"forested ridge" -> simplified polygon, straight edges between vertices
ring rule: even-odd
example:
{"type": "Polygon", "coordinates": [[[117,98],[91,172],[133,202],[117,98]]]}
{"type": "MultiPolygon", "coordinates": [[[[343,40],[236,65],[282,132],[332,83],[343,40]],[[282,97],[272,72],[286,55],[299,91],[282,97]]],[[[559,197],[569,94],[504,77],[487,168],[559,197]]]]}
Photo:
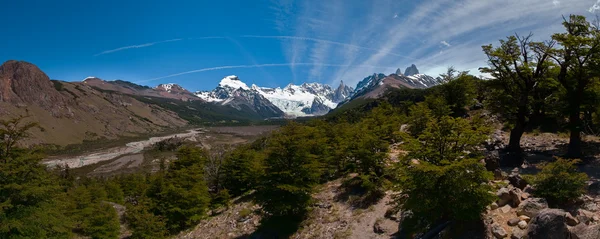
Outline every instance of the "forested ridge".
{"type": "MultiPolygon", "coordinates": [[[[548,132],[558,134],[568,134],[569,142],[566,152],[537,177],[529,179],[537,186],[536,195],[558,206],[565,205],[581,195],[586,178],[573,169],[573,165],[589,158],[581,147],[585,144],[583,135],[598,135],[600,130],[600,31],[597,24],[579,16],[568,16],[563,23],[565,30],[542,42],[534,42],[531,36],[510,36],[496,44],[483,46],[483,53],[488,56],[488,66],[481,69],[493,77],[486,79],[452,69],[441,76],[447,83],[427,89],[391,89],[381,99],[351,102],[325,116],[302,122],[289,122],[271,135],[231,150],[209,150],[188,144],[170,146],[158,145],[159,150],[177,151],[177,160],[162,162],[159,172],[130,174],[107,178],[82,178],[72,174],[68,168],[47,168],[39,162],[44,158],[44,148],[21,148],[18,144],[36,124],[23,117],[0,122],[0,190],[0,238],[71,238],[77,236],[96,238],[117,238],[124,233],[121,224],[126,225],[128,238],[166,238],[193,227],[210,216],[210,211],[228,207],[234,197],[247,197],[261,206],[262,223],[255,235],[270,238],[286,237],[293,234],[309,212],[313,201],[312,196],[317,186],[335,179],[344,178],[343,188],[355,196],[350,203],[357,207],[367,207],[383,197],[386,191],[396,191],[394,202],[398,211],[411,211],[401,223],[399,234],[413,236],[420,235],[448,221],[456,225],[468,225],[481,220],[482,212],[495,201],[494,174],[483,159],[491,133],[499,127],[510,132],[509,142],[498,163],[502,166],[520,166],[524,159],[521,138],[525,132],[548,132]],[[387,156],[392,145],[399,147],[403,152],[396,160],[387,156]],[[124,214],[120,217],[114,205],[125,205],[124,214]],[[564,175],[560,179],[551,175],[564,175]]],[[[454,227],[456,235],[470,228],[454,227]]]]}

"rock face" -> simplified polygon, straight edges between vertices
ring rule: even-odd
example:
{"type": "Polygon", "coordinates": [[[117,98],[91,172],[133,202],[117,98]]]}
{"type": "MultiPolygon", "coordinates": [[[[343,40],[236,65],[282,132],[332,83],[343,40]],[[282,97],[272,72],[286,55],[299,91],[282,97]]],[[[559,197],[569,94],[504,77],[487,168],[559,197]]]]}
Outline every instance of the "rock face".
{"type": "Polygon", "coordinates": [[[569,231],[565,222],[565,211],[558,209],[544,209],[538,213],[538,215],[534,217],[529,225],[527,234],[529,239],[565,239],[569,238],[569,231]]]}
{"type": "Polygon", "coordinates": [[[0,102],[5,102],[22,105],[27,104],[34,104],[48,110],[52,111],[55,116],[59,116],[59,111],[66,109],[65,99],[55,88],[47,75],[36,66],[28,62],[9,60],[0,66],[0,102]]]}
{"type": "Polygon", "coordinates": [[[417,69],[416,65],[412,64],[410,67],[406,68],[405,72],[404,73],[405,76],[411,76],[419,74],[419,70],[417,69]]]}
{"type": "Polygon", "coordinates": [[[545,209],[549,207],[545,199],[541,198],[528,198],[528,199],[524,201],[519,205],[517,209],[517,213],[519,216],[524,215],[531,218],[535,217],[540,211],[545,209]]]}

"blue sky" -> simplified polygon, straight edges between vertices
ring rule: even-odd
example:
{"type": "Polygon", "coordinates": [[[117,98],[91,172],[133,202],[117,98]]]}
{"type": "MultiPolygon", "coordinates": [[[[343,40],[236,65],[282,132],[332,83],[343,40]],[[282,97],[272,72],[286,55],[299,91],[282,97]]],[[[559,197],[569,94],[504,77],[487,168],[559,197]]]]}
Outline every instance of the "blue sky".
{"type": "Polygon", "coordinates": [[[191,90],[208,90],[214,88],[223,77],[234,74],[247,83],[271,87],[284,86],[289,83],[318,82],[337,85],[340,80],[353,85],[366,76],[375,72],[391,73],[397,68],[404,68],[415,63],[422,72],[436,76],[449,66],[479,74],[476,69],[486,64],[480,45],[495,43],[499,39],[514,33],[525,34],[533,32],[536,39],[545,39],[553,32],[561,31],[561,15],[582,14],[591,17],[600,11],[600,0],[323,0],[256,0],[136,1],[24,0],[14,1],[4,0],[0,9],[0,21],[4,23],[0,34],[0,61],[23,60],[36,64],[53,79],[76,81],[89,76],[95,76],[106,80],[121,79],[152,86],[162,83],[177,83],[191,90]]]}

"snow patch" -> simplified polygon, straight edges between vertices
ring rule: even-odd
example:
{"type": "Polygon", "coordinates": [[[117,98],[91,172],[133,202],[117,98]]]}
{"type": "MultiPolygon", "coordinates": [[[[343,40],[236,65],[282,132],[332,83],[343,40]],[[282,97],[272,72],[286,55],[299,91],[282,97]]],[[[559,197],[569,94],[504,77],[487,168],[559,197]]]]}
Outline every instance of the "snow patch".
{"type": "Polygon", "coordinates": [[[235,75],[231,75],[224,78],[220,81],[219,86],[224,87],[229,87],[234,89],[238,89],[241,88],[245,90],[249,90],[250,88],[236,76],[235,75]]]}

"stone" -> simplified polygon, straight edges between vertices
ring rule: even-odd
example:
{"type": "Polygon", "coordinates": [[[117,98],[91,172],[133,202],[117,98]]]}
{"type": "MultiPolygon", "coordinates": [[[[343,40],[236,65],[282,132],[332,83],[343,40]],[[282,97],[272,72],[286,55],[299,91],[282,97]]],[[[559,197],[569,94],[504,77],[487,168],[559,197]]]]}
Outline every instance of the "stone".
{"type": "Polygon", "coordinates": [[[597,222],[599,222],[600,221],[600,217],[598,215],[594,215],[592,218],[592,221],[597,222]]]}
{"type": "Polygon", "coordinates": [[[514,173],[510,175],[509,174],[508,179],[511,185],[522,190],[523,189],[528,185],[527,181],[524,179],[518,174],[517,174],[514,173]]]}
{"type": "Polygon", "coordinates": [[[592,219],[594,215],[594,213],[583,209],[578,209],[577,212],[576,217],[579,222],[584,224],[588,224],[592,219]]]}
{"type": "Polygon", "coordinates": [[[598,207],[595,202],[586,202],[582,207],[583,209],[594,212],[598,211],[598,207]]]}
{"type": "Polygon", "coordinates": [[[382,228],[380,220],[376,220],[376,221],[373,226],[373,231],[378,234],[382,234],[386,232],[385,231],[383,227],[382,228]]]}
{"type": "Polygon", "coordinates": [[[497,150],[493,150],[495,151],[486,151],[484,160],[485,164],[486,170],[495,172],[496,170],[500,170],[501,173],[499,162],[500,158],[499,154],[497,150]]]}
{"type": "Polygon", "coordinates": [[[499,205],[495,202],[494,202],[490,205],[490,209],[492,210],[496,210],[495,209],[499,208],[499,205]]]}
{"type": "Polygon", "coordinates": [[[497,223],[493,223],[491,226],[491,228],[492,234],[496,237],[494,238],[502,239],[500,238],[505,238],[509,235],[507,233],[501,225],[497,223]]]}
{"type": "Polygon", "coordinates": [[[523,221],[519,221],[518,224],[517,224],[520,229],[526,229],[528,225],[527,222],[523,221]]]}
{"type": "Polygon", "coordinates": [[[518,207],[521,203],[521,189],[517,188],[514,188],[509,191],[509,195],[511,199],[511,203],[512,207],[518,207]]]}
{"type": "Polygon", "coordinates": [[[497,180],[503,180],[505,177],[504,173],[498,168],[493,171],[494,173],[494,179],[497,180]]]}
{"type": "Polygon", "coordinates": [[[519,216],[519,219],[523,221],[528,222],[530,221],[530,217],[524,215],[520,215],[522,216],[519,216]]]}
{"type": "Polygon", "coordinates": [[[567,212],[565,216],[567,225],[572,226],[577,226],[575,225],[579,224],[579,220],[573,216],[572,217],[571,213],[567,212]]]}
{"type": "Polygon", "coordinates": [[[522,192],[521,194],[521,198],[524,200],[528,199],[530,196],[530,194],[525,192],[522,192]]]}
{"type": "Polygon", "coordinates": [[[523,215],[527,216],[531,218],[535,217],[538,213],[540,211],[549,207],[545,199],[541,198],[530,198],[524,201],[518,206],[516,211],[519,216],[523,215]]]}
{"type": "Polygon", "coordinates": [[[593,239],[600,238],[600,225],[590,225],[580,224],[576,226],[571,228],[570,231],[571,235],[571,239],[593,239]]]}
{"type": "Polygon", "coordinates": [[[498,205],[501,207],[511,202],[511,198],[509,189],[507,188],[501,188],[497,191],[496,195],[498,196],[498,205]]]}
{"type": "Polygon", "coordinates": [[[600,181],[596,181],[594,182],[588,186],[588,193],[592,195],[600,195],[600,181]]]}
{"type": "Polygon", "coordinates": [[[510,226],[516,226],[521,220],[518,218],[512,218],[508,220],[507,224],[510,226]]]}
{"type": "Polygon", "coordinates": [[[501,211],[499,212],[506,213],[510,212],[511,208],[510,205],[506,205],[504,206],[498,209],[501,211]]]}
{"type": "Polygon", "coordinates": [[[523,192],[530,194],[532,194],[534,192],[534,188],[530,185],[527,185],[523,190],[523,192]]]}
{"type": "Polygon", "coordinates": [[[524,230],[518,228],[514,228],[512,231],[511,235],[511,239],[522,239],[526,238],[527,234],[528,233],[524,230]]]}
{"type": "Polygon", "coordinates": [[[529,225],[528,232],[528,239],[564,239],[569,238],[569,231],[565,222],[565,211],[558,209],[544,209],[539,211],[535,217],[534,216],[529,225]]]}

